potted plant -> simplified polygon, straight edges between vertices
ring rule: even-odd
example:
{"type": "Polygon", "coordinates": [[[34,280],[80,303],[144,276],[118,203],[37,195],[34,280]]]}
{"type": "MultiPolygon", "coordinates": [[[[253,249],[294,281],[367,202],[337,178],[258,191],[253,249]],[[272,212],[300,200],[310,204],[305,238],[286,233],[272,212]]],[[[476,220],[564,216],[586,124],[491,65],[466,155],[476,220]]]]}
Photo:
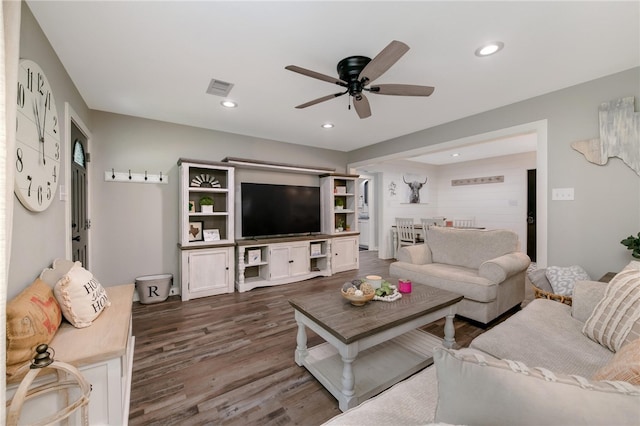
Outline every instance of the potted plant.
{"type": "Polygon", "coordinates": [[[341,198],[336,198],[335,201],[335,206],[336,210],[343,210],[344,206],[344,200],[341,198]]]}
{"type": "Polygon", "coordinates": [[[639,258],[640,260],[640,232],[639,232],[636,237],[635,237],[631,235],[620,242],[625,246],[626,246],[628,250],[632,250],[632,253],[631,253],[634,258],[639,258]]]}
{"type": "Polygon", "coordinates": [[[201,210],[201,212],[206,213],[213,213],[213,209],[214,201],[211,197],[207,196],[203,196],[205,197],[200,198],[199,202],[201,210]]]}
{"type": "Polygon", "coordinates": [[[336,222],[337,232],[342,232],[344,229],[344,220],[341,218],[337,218],[336,222]]]}

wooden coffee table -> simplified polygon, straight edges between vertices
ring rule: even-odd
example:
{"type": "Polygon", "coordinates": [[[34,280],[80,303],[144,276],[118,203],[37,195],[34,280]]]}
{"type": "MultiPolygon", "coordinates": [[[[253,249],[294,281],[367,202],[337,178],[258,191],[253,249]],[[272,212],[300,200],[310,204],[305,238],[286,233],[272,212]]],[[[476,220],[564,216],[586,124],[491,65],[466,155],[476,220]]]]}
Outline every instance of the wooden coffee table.
{"type": "Polygon", "coordinates": [[[339,290],[294,298],[288,301],[294,309],[298,326],[295,362],[304,367],[339,401],[339,408],[343,411],[355,406],[433,363],[432,353],[434,348],[443,345],[449,348],[455,343],[453,319],[456,312],[456,305],[464,297],[458,294],[422,285],[414,285],[411,293],[394,302],[372,301],[361,307],[352,306],[349,301],[342,297],[339,290]],[[441,339],[416,328],[445,317],[445,340],[441,339]],[[311,348],[307,348],[306,326],[327,342],[311,348]]]}

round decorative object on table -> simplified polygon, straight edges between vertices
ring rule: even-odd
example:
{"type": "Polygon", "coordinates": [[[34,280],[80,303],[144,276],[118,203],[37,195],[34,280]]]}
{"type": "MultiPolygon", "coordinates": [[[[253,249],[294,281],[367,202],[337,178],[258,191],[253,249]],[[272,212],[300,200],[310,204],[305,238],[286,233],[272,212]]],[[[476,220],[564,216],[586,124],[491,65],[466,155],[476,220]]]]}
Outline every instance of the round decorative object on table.
{"type": "Polygon", "coordinates": [[[411,293],[412,287],[412,283],[410,280],[406,279],[399,279],[398,282],[398,290],[402,293],[411,293]]]}
{"type": "Polygon", "coordinates": [[[375,275],[369,275],[365,277],[365,281],[372,285],[374,289],[377,289],[381,287],[382,281],[382,277],[375,275]]]}
{"type": "Polygon", "coordinates": [[[362,306],[374,298],[375,294],[374,292],[369,294],[363,294],[361,295],[349,294],[341,289],[341,293],[344,298],[350,301],[353,306],[362,306]]]}

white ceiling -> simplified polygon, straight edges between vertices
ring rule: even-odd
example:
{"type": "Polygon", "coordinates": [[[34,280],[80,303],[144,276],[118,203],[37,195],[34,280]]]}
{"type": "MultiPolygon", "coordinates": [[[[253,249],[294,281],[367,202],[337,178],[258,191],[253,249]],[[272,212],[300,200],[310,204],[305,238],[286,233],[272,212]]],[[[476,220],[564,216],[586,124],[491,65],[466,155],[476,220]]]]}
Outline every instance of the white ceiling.
{"type": "Polygon", "coordinates": [[[618,2],[443,2],[347,1],[331,2],[211,1],[189,2],[71,1],[26,1],[88,106],[94,109],[299,144],[348,151],[567,87],[640,65],[640,3],[636,1],[618,2]],[[428,98],[369,95],[372,117],[361,120],[353,109],[349,112],[347,95],[299,111],[294,106],[339,91],[335,85],[284,70],[285,65],[296,65],[336,77],[336,63],[345,57],[355,55],[374,56],[394,39],[407,43],[412,49],[375,83],[400,83],[436,86],[435,93],[428,98]],[[204,93],[212,78],[235,84],[228,97],[238,102],[240,107],[231,110],[220,107],[221,98],[204,93]],[[484,42],[498,40],[504,42],[505,49],[493,57],[477,58],[473,52],[484,42]],[[326,121],[336,125],[328,131],[319,126],[326,121]]]}
{"type": "Polygon", "coordinates": [[[444,165],[495,157],[537,151],[537,134],[533,133],[510,136],[488,141],[484,141],[454,148],[441,149],[437,146],[429,147],[430,152],[425,154],[407,158],[409,160],[434,165],[444,165]]]}

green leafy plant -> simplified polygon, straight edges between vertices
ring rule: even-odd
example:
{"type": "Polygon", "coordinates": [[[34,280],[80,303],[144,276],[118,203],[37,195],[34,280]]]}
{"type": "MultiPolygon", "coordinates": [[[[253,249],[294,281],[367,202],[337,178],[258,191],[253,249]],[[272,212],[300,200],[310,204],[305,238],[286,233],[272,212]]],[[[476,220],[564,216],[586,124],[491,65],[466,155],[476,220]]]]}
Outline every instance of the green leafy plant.
{"type": "Polygon", "coordinates": [[[622,240],[621,243],[622,244],[627,247],[628,250],[632,250],[632,256],[635,258],[640,258],[640,233],[639,231],[636,238],[632,235],[622,240]]]}
{"type": "Polygon", "coordinates": [[[344,207],[344,200],[341,198],[336,198],[335,201],[335,205],[338,207],[344,207]]]}
{"type": "Polygon", "coordinates": [[[201,206],[206,205],[212,205],[214,204],[214,200],[211,197],[205,196],[201,198],[200,198],[199,202],[201,206]]]}

